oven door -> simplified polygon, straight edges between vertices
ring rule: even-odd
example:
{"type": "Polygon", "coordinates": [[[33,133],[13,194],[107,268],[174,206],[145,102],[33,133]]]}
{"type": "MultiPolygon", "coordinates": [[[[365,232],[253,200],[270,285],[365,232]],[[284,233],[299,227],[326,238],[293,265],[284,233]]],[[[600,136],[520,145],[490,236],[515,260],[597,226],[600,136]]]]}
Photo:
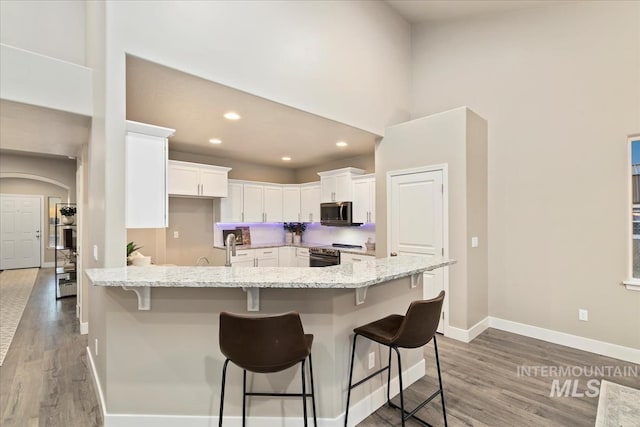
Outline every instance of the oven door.
{"type": "Polygon", "coordinates": [[[309,267],[323,267],[335,265],[339,265],[340,263],[339,257],[327,255],[315,254],[310,254],[309,261],[309,267]]]}

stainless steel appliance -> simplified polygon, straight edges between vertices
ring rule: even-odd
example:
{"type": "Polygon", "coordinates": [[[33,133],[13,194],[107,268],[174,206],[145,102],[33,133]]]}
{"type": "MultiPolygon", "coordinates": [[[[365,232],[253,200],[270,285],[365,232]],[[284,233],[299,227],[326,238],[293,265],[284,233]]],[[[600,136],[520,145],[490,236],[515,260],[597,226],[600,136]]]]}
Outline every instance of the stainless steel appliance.
{"type": "Polygon", "coordinates": [[[309,267],[323,267],[335,265],[340,265],[340,253],[338,249],[317,247],[309,248],[309,267]]]}
{"type": "Polygon", "coordinates": [[[362,249],[362,246],[358,245],[336,243],[332,243],[331,247],[314,247],[309,249],[310,258],[309,265],[311,267],[323,267],[340,264],[340,251],[336,248],[353,249],[362,249]]]}
{"type": "Polygon", "coordinates": [[[333,226],[345,226],[360,225],[360,223],[352,223],[352,202],[331,202],[329,203],[321,203],[320,212],[320,221],[322,225],[333,226]]]}

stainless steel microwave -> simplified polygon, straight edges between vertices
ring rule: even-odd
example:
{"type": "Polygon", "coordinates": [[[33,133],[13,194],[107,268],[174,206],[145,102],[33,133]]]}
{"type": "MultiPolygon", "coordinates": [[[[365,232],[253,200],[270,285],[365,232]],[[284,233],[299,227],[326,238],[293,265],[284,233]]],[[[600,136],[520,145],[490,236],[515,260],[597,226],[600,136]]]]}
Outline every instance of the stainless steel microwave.
{"type": "Polygon", "coordinates": [[[344,226],[361,225],[352,222],[352,202],[332,202],[330,203],[321,203],[320,214],[321,224],[329,226],[344,226]]]}

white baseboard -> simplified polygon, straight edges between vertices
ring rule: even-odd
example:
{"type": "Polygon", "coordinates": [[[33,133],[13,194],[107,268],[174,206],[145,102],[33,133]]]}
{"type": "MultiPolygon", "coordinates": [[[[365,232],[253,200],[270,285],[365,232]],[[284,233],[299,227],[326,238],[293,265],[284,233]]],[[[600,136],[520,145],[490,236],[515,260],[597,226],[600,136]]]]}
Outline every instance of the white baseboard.
{"type": "Polygon", "coordinates": [[[640,349],[636,349],[574,335],[553,330],[538,327],[493,317],[489,317],[489,327],[561,345],[629,362],[640,364],[640,349]]]}
{"type": "Polygon", "coordinates": [[[89,328],[88,322],[80,322],[80,333],[81,335],[85,335],[88,334],[89,328]]]}
{"type": "Polygon", "coordinates": [[[89,347],[87,345],[86,350],[90,368],[92,381],[100,409],[101,412],[105,421],[104,425],[106,426],[106,411],[106,406],[104,397],[100,381],[91,352],[89,347]]]}
{"type": "MultiPolygon", "coordinates": [[[[103,415],[104,427],[210,427],[218,424],[218,416],[159,415],[151,414],[110,414],[106,412],[106,405],[93,359],[89,347],[87,347],[87,354],[91,371],[91,375],[101,411],[103,415]]],[[[374,412],[386,402],[386,384],[350,407],[350,425],[354,426],[374,412]]],[[[247,419],[247,427],[297,427],[303,424],[303,417],[289,417],[285,418],[271,417],[258,417],[252,416],[247,419]]],[[[404,372],[403,384],[405,389],[425,375],[425,361],[422,359],[404,372]]],[[[318,427],[342,427],[344,423],[344,412],[336,418],[318,418],[318,427]]],[[[242,423],[242,418],[238,416],[225,416],[225,427],[240,427],[242,423]]],[[[391,380],[391,396],[397,395],[399,391],[399,382],[397,376],[391,380]]],[[[310,425],[312,413],[308,412],[310,425]]]]}
{"type": "Polygon", "coordinates": [[[470,342],[483,332],[489,327],[489,317],[486,317],[467,330],[450,326],[446,330],[445,337],[452,338],[466,343],[470,342]]]}
{"type": "Polygon", "coordinates": [[[51,268],[55,267],[55,262],[51,261],[49,262],[42,262],[40,268],[51,268]]]}

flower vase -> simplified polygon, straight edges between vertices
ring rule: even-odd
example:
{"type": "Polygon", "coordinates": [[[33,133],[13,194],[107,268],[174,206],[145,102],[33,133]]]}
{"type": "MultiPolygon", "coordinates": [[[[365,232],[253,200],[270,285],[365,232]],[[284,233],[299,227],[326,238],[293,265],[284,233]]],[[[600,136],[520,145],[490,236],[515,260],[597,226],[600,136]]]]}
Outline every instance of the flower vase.
{"type": "Polygon", "coordinates": [[[300,244],[301,242],[301,235],[299,234],[294,234],[293,237],[293,243],[296,244],[300,244]]]}
{"type": "Polygon", "coordinates": [[[288,244],[293,243],[293,238],[294,234],[291,232],[286,232],[285,235],[285,244],[288,244]]]}
{"type": "Polygon", "coordinates": [[[65,225],[71,225],[74,223],[75,219],[75,217],[73,216],[64,216],[64,214],[61,218],[61,223],[65,225]]]}

